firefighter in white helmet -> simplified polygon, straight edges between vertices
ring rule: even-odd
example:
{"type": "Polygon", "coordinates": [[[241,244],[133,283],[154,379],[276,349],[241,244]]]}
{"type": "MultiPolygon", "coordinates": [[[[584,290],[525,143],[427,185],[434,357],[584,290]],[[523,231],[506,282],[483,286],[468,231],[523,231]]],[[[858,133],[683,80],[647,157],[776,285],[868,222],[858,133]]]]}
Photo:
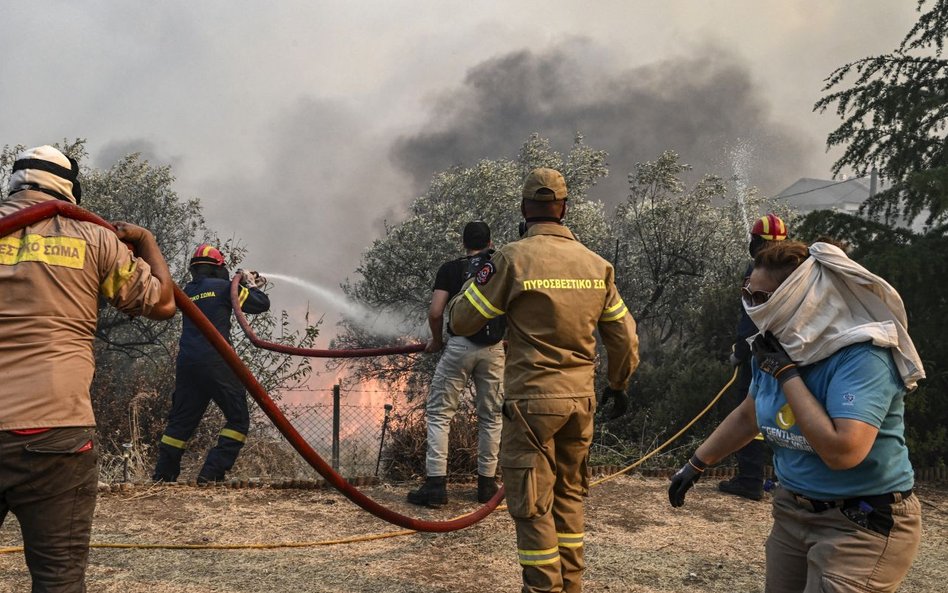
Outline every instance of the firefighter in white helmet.
{"type": "MultiPolygon", "coordinates": [[[[127,314],[159,320],[174,316],[173,281],[153,235],[147,230],[125,222],[115,222],[116,233],[92,223],[56,216],[0,238],[0,336],[0,366],[3,370],[0,382],[0,525],[9,510],[18,518],[23,536],[25,559],[32,577],[32,592],[85,592],[84,579],[98,479],[93,413],[89,390],[95,366],[92,350],[100,297],[127,314]],[[139,257],[133,255],[121,240],[133,244],[139,257]]],[[[77,205],[82,197],[78,163],[49,145],[23,151],[13,164],[8,199],[0,204],[0,216],[7,216],[34,205],[55,199],[77,205]]]]}

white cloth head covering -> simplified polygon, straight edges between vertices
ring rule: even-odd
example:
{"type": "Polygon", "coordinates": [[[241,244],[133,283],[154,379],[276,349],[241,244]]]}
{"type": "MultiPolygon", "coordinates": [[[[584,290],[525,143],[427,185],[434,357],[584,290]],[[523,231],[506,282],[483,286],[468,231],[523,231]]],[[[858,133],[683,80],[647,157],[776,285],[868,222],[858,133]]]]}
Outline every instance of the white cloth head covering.
{"type": "Polygon", "coordinates": [[[839,247],[818,241],[809,247],[810,256],[777,288],[768,301],[758,306],[744,307],[760,332],[772,331],[791,358],[800,365],[808,365],[824,359],[846,346],[871,340],[877,346],[891,348],[894,360],[907,390],[913,390],[925,375],[921,360],[907,331],[907,320],[903,301],[894,288],[884,280],[853,261],[839,247]]]}
{"type": "Polygon", "coordinates": [[[37,188],[53,193],[70,202],[78,205],[81,190],[77,191],[78,185],[77,178],[78,170],[77,165],[56,148],[48,145],[44,145],[26,150],[17,155],[9,181],[8,189],[11,194],[23,189],[33,189],[37,188]],[[25,166],[24,163],[32,163],[32,166],[25,166]],[[37,166],[46,164],[45,169],[37,166]]]}

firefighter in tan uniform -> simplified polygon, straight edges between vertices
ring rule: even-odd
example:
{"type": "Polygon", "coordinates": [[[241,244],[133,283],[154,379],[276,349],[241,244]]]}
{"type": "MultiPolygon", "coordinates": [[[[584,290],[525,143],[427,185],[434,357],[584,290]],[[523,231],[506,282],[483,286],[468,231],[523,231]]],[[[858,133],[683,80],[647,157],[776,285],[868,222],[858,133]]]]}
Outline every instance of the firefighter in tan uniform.
{"type": "MultiPolygon", "coordinates": [[[[23,538],[25,559],[32,577],[32,593],[76,593],[85,591],[84,578],[98,479],[93,413],[89,390],[95,366],[92,346],[101,296],[124,313],[162,320],[174,316],[173,281],[153,236],[145,229],[123,222],[116,223],[116,234],[94,224],[56,216],[0,238],[0,402],[0,526],[9,510],[18,518],[23,538]],[[135,257],[119,239],[133,243],[140,257],[135,257]]],[[[78,205],[81,194],[76,163],[51,146],[43,146],[22,152],[12,166],[8,199],[0,204],[0,218],[45,201],[58,199],[78,205]]]]}
{"type": "Polygon", "coordinates": [[[519,562],[522,566],[523,592],[580,592],[583,563],[583,499],[588,493],[588,457],[595,409],[594,376],[597,328],[608,353],[608,394],[619,399],[638,363],[638,342],[633,318],[615,288],[613,265],[583,246],[561,222],[566,212],[567,187],[560,172],[543,168],[532,171],[524,181],[522,208],[526,231],[524,238],[500,248],[451,303],[450,322],[455,333],[469,336],[495,316],[506,314],[508,326],[508,348],[505,370],[505,396],[500,461],[509,511],[516,525],[519,562]]]}

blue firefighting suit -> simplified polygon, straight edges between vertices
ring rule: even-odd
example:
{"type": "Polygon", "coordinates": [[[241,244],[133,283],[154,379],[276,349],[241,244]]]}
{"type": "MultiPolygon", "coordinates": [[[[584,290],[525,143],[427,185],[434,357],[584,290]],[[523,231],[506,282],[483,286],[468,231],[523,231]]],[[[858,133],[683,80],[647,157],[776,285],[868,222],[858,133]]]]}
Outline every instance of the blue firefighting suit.
{"type": "MultiPolygon", "coordinates": [[[[198,477],[199,482],[221,481],[234,464],[245,441],[249,427],[249,415],[246,390],[219,354],[200,332],[191,320],[184,317],[176,368],[176,382],[167,426],[159,443],[157,464],[153,476],[156,481],[176,481],[180,471],[180,463],[189,440],[197,428],[211,400],[215,402],[225,417],[226,423],[220,432],[216,446],[210,450],[198,477]]],[[[230,280],[202,275],[185,285],[184,291],[226,339],[230,341],[231,315],[230,280]]],[[[239,299],[241,310],[247,313],[261,313],[270,309],[269,297],[258,288],[239,286],[239,299]]]]}

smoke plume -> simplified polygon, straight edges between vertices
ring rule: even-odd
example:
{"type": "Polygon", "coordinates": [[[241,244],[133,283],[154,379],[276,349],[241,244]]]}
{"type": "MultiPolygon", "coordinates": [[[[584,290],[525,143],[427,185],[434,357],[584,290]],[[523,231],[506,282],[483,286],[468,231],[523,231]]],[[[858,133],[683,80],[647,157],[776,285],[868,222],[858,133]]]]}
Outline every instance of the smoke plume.
{"type": "Polygon", "coordinates": [[[392,161],[412,175],[418,186],[423,186],[434,172],[456,164],[470,164],[481,158],[513,157],[530,133],[537,132],[559,149],[567,151],[576,133],[581,132],[592,147],[609,151],[610,176],[591,194],[613,205],[627,196],[626,176],[638,161],[653,160],[665,150],[675,150],[700,174],[711,172],[732,176],[727,160],[728,146],[747,141],[755,148],[755,170],[750,172],[750,182],[768,192],[775,192],[796,179],[807,164],[804,152],[821,149],[820,139],[804,138],[774,117],[762,89],[755,86],[748,67],[738,56],[717,46],[705,46],[688,56],[625,69],[609,51],[590,41],[573,40],[546,51],[537,52],[526,49],[490,59],[470,69],[462,86],[444,93],[435,100],[427,126],[418,134],[401,136],[393,145],[392,161]]]}

